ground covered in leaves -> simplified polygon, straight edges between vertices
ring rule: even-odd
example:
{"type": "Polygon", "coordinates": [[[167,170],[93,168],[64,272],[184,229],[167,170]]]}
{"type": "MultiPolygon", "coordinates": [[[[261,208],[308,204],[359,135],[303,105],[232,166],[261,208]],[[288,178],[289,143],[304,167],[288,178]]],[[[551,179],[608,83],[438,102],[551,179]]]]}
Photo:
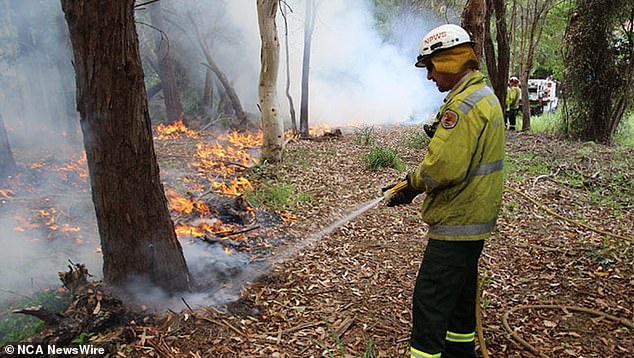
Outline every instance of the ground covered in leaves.
{"type": "MultiPolygon", "coordinates": [[[[420,128],[378,128],[364,134],[374,136],[373,145],[354,130],[344,130],[342,137],[325,140],[298,140],[289,142],[283,165],[262,165],[244,172],[256,189],[282,182],[306,197],[291,209],[297,220],[283,227],[288,239],[272,249],[267,259],[274,263],[270,271],[243,288],[240,300],[227,305],[168,312],[155,324],[130,326],[94,339],[103,342],[124,332],[129,341],[117,346],[119,356],[200,357],[408,357],[412,289],[426,243],[426,225],[419,220],[417,210],[423,198],[417,198],[413,205],[391,209],[379,204],[334,231],[324,233],[324,229],[378,197],[381,187],[403,178],[404,172],[389,168],[369,171],[359,157],[369,152],[372,145],[395,149],[411,170],[423,158],[426,148],[420,145],[420,128]]],[[[487,242],[480,262],[482,295],[481,302],[486,347],[491,357],[531,357],[540,354],[550,357],[624,357],[634,353],[632,331],[634,284],[634,209],[634,152],[630,149],[606,147],[590,143],[575,143],[544,135],[507,134],[506,187],[498,228],[487,242]],[[539,352],[530,353],[527,343],[539,352]],[[613,319],[626,319],[625,325],[613,319]]],[[[161,162],[179,162],[185,147],[172,157],[169,146],[157,146],[161,162]]]]}

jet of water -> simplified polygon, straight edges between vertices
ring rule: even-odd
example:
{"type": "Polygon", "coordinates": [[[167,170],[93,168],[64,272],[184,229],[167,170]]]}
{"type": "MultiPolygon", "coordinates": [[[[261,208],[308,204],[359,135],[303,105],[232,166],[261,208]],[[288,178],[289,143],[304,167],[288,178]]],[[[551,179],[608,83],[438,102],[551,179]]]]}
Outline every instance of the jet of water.
{"type": "Polygon", "coordinates": [[[344,217],[332,223],[318,232],[312,234],[295,245],[276,255],[268,260],[271,265],[283,262],[294,256],[305,249],[307,247],[324,236],[329,234],[338,228],[346,224],[364,213],[375,206],[385,198],[383,197],[378,197],[362,204],[348,214],[344,217]]]}

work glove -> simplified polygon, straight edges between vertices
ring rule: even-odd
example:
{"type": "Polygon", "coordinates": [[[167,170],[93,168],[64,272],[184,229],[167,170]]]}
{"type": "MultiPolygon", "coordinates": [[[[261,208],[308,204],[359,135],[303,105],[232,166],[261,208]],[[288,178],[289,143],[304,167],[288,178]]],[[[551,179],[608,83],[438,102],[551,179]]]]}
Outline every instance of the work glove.
{"type": "Polygon", "coordinates": [[[431,138],[434,136],[436,130],[436,126],[435,126],[427,124],[423,125],[423,129],[430,139],[431,138]]]}
{"type": "Polygon", "coordinates": [[[381,189],[384,194],[384,199],[388,207],[392,207],[405,204],[410,204],[413,200],[420,192],[411,186],[408,173],[405,179],[395,184],[390,185],[381,189]]]}

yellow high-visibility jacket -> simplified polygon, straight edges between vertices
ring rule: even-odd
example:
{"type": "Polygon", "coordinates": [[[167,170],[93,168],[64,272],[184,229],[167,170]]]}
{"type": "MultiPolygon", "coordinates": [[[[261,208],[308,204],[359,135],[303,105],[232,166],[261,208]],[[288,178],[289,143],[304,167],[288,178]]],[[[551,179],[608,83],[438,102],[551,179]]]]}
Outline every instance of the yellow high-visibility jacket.
{"type": "Polygon", "coordinates": [[[518,109],[519,107],[521,96],[521,91],[519,87],[517,86],[511,86],[507,88],[506,103],[506,111],[518,109]]]}
{"type": "Polygon", "coordinates": [[[409,175],[410,183],[416,190],[427,193],[422,208],[422,219],[430,226],[428,237],[440,240],[482,240],[488,237],[495,225],[501,202],[503,188],[504,132],[504,120],[501,105],[492,90],[486,85],[484,75],[478,71],[474,71],[459,82],[448,94],[437,116],[437,128],[430,142],[428,153],[414,172],[409,175]]]}

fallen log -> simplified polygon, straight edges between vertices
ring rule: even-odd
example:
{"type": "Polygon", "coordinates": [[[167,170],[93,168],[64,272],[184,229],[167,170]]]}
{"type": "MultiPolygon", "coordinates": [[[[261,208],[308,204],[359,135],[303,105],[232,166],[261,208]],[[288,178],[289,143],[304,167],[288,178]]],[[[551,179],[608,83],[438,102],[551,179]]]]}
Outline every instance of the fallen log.
{"type": "Polygon", "coordinates": [[[102,282],[89,282],[87,278],[91,275],[83,264],[73,264],[68,272],[60,272],[59,276],[65,287],[69,289],[73,296],[71,303],[67,309],[61,314],[54,313],[40,306],[29,307],[13,311],[15,313],[30,315],[41,319],[45,324],[44,329],[27,341],[34,343],[64,346],[68,346],[83,333],[98,333],[115,326],[126,323],[131,313],[124,306],[122,301],[114,296],[102,282]]]}

